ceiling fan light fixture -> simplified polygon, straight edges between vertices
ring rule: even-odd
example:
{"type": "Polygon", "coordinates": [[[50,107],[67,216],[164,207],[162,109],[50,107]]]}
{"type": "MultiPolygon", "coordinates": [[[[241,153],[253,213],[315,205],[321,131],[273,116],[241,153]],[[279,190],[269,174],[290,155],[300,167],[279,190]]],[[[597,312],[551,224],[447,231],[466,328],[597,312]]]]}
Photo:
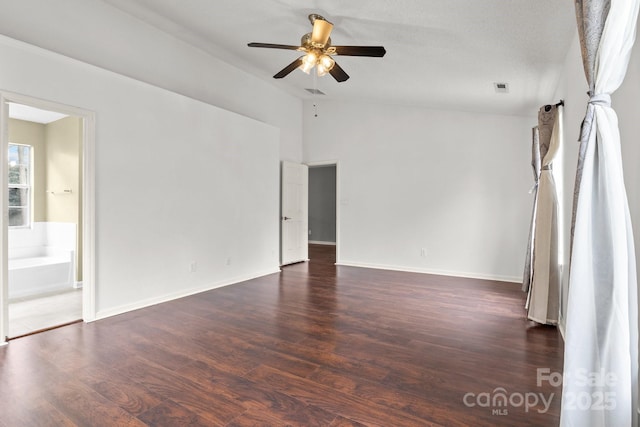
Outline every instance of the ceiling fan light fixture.
{"type": "Polygon", "coordinates": [[[306,54],[302,59],[302,61],[301,70],[306,73],[309,74],[318,61],[318,56],[315,52],[311,51],[306,54]]]}
{"type": "Polygon", "coordinates": [[[319,63],[317,67],[317,76],[320,77],[321,77],[327,74],[329,70],[324,67],[323,64],[319,63]]]}
{"type": "Polygon", "coordinates": [[[335,65],[335,61],[328,55],[324,54],[322,55],[321,55],[318,61],[319,67],[322,66],[327,72],[331,70],[334,66],[335,65]]]}
{"type": "Polygon", "coordinates": [[[317,76],[321,77],[327,74],[335,65],[335,61],[330,56],[326,54],[322,54],[318,59],[317,64],[317,76]]]}
{"type": "Polygon", "coordinates": [[[315,52],[311,51],[304,56],[303,61],[310,64],[315,65],[318,60],[318,56],[315,52]]]}
{"type": "Polygon", "coordinates": [[[315,65],[307,62],[303,62],[303,63],[300,67],[300,68],[304,73],[309,74],[310,74],[310,72],[313,68],[314,66],[315,65]]]}

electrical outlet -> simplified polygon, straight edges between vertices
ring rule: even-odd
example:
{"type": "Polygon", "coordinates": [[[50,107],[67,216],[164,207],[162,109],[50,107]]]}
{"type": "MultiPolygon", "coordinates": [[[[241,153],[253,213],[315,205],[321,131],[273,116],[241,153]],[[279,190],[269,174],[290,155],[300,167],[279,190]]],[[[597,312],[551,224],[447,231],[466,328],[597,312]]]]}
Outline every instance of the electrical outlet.
{"type": "Polygon", "coordinates": [[[426,248],[421,248],[421,254],[420,252],[421,257],[426,257],[426,248]]]}
{"type": "Polygon", "coordinates": [[[192,261],[189,266],[189,272],[193,273],[197,271],[197,263],[196,261],[192,261]]]}
{"type": "Polygon", "coordinates": [[[228,257],[226,261],[226,265],[228,266],[231,265],[232,261],[230,257],[228,257]]]}

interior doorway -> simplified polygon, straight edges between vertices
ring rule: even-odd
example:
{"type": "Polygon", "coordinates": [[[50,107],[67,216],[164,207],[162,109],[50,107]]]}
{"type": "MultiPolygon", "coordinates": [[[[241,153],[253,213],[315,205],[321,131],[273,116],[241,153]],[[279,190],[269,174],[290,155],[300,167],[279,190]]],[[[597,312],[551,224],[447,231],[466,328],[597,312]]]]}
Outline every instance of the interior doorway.
{"type": "Polygon", "coordinates": [[[339,214],[338,181],[338,165],[336,161],[330,162],[309,163],[309,244],[336,246],[336,257],[338,256],[339,214]]]}
{"type": "Polygon", "coordinates": [[[95,305],[93,271],[93,173],[92,156],[94,120],[92,113],[71,107],[12,94],[3,93],[1,102],[3,162],[0,171],[3,190],[2,205],[6,213],[2,222],[2,280],[0,328],[3,338],[0,342],[83,320],[92,320],[95,316],[95,305]]]}

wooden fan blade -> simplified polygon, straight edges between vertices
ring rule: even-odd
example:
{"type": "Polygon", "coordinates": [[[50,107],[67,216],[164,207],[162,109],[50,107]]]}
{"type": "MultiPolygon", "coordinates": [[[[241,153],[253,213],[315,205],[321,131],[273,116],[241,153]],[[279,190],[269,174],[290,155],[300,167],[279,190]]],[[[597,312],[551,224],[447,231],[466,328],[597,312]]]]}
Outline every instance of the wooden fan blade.
{"type": "Polygon", "coordinates": [[[334,78],[337,82],[341,82],[345,81],[349,79],[349,75],[336,63],[334,63],[334,65],[329,72],[334,78]]]}
{"type": "Polygon", "coordinates": [[[288,65],[279,72],[273,76],[276,79],[280,79],[286,76],[299,67],[303,64],[303,57],[300,57],[294,61],[290,64],[288,65]]]}
{"type": "Polygon", "coordinates": [[[352,56],[382,57],[385,55],[386,51],[383,46],[333,46],[335,49],[337,55],[352,56]]]}
{"type": "Polygon", "coordinates": [[[323,19],[315,19],[313,24],[313,28],[311,36],[311,40],[312,44],[320,46],[325,46],[329,39],[333,26],[331,23],[323,19]]]}
{"type": "Polygon", "coordinates": [[[280,49],[297,50],[301,49],[301,47],[299,46],[276,44],[264,43],[252,42],[247,44],[249,47],[270,48],[280,49]]]}

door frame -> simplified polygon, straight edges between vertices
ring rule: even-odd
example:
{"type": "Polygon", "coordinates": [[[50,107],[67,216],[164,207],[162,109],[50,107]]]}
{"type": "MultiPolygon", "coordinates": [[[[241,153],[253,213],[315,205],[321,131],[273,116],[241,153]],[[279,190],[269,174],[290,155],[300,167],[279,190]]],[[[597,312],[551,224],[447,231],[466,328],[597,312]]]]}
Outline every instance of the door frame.
{"type": "Polygon", "coordinates": [[[8,123],[9,113],[8,102],[22,104],[41,109],[53,111],[81,118],[83,122],[82,155],[82,182],[83,254],[82,258],[83,268],[83,284],[82,291],[83,321],[88,322],[96,320],[96,302],[95,219],[95,130],[96,117],[93,111],[6,91],[0,91],[0,186],[2,187],[0,205],[2,215],[0,215],[0,291],[0,346],[7,344],[8,328],[8,195],[8,175],[7,171],[9,138],[8,133],[8,123]]]}
{"type": "Polygon", "coordinates": [[[340,186],[340,165],[338,160],[328,160],[326,161],[307,162],[306,164],[309,168],[327,166],[335,166],[336,170],[336,190],[335,192],[336,200],[336,265],[340,264],[341,259],[340,256],[340,228],[341,209],[340,186]]]}

